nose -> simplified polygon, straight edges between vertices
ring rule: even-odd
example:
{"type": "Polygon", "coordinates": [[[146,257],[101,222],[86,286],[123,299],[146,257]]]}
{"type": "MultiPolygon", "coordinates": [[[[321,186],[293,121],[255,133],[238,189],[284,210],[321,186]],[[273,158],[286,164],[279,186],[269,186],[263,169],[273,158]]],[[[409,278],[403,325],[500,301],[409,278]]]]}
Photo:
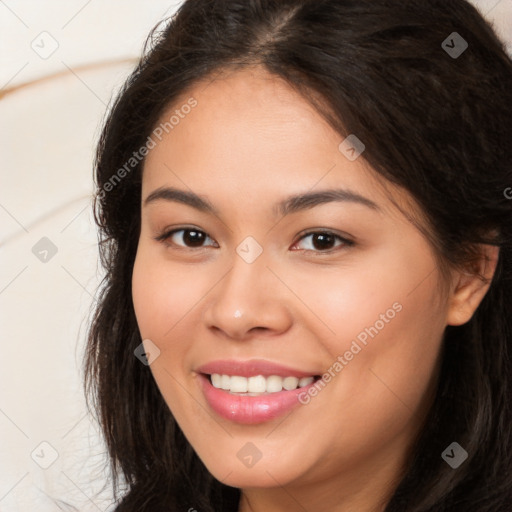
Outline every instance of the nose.
{"type": "Polygon", "coordinates": [[[234,253],[231,268],[211,291],[203,318],[207,328],[235,340],[246,340],[253,337],[270,336],[286,332],[292,324],[292,317],[289,305],[291,293],[267,266],[266,259],[263,254],[254,262],[248,263],[234,253]]]}

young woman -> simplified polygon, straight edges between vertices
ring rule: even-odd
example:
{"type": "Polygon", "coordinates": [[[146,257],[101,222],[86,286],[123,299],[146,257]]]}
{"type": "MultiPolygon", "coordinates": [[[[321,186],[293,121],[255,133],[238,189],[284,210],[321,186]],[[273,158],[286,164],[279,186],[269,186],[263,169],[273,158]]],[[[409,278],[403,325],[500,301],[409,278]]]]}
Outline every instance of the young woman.
{"type": "Polygon", "coordinates": [[[498,512],[510,510],[512,494],[512,280],[512,61],[491,28],[466,1],[264,0],[187,0],[153,42],[112,106],[99,143],[96,166],[96,219],[101,232],[100,249],[106,276],[90,330],[86,364],[86,388],[104,430],[116,486],[121,476],[129,486],[116,511],[275,512],[279,511],[370,512],[498,512]]]}

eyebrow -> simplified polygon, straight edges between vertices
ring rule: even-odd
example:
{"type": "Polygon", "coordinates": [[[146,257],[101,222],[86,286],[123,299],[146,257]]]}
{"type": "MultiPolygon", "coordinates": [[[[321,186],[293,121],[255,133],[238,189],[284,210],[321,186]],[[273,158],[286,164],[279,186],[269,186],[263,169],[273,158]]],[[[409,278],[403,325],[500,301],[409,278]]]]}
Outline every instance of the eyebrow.
{"type": "MultiPolygon", "coordinates": [[[[275,215],[280,214],[284,216],[330,202],[344,202],[360,204],[376,211],[381,211],[380,207],[373,201],[352,191],[344,189],[327,189],[321,191],[299,194],[286,198],[280,202],[274,207],[273,211],[275,215]]],[[[192,192],[181,190],[171,187],[161,187],[151,192],[144,201],[144,206],[157,201],[162,200],[176,202],[184,204],[203,212],[219,215],[219,212],[209,200],[198,195],[192,192]]]]}

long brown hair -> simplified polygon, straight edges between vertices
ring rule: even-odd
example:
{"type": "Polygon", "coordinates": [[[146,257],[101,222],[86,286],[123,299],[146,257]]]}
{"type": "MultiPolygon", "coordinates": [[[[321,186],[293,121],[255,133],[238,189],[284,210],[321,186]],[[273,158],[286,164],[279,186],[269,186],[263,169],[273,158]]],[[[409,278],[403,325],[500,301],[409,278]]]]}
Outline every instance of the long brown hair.
{"type": "Polygon", "coordinates": [[[457,266],[469,265],[480,242],[500,246],[498,266],[490,288],[471,320],[462,326],[446,327],[439,384],[434,402],[407,471],[386,508],[386,512],[497,512],[510,510],[512,494],[512,128],[512,61],[490,26],[465,0],[187,0],[166,24],[152,33],[141,61],[120,92],[110,110],[97,148],[95,216],[100,232],[100,255],[105,275],[90,328],[85,363],[85,391],[104,431],[116,493],[121,475],[130,488],[116,510],[136,512],[166,510],[237,511],[240,490],[222,484],[209,473],[184,436],[159,391],[149,369],[133,355],[141,340],[132,303],[131,278],[140,229],[140,209],[143,160],[125,164],[144,145],[163,112],[188,88],[215,71],[257,64],[283,79],[308,99],[343,137],[355,132],[367,145],[363,156],[382,177],[406,189],[421,207],[432,228],[427,234],[442,261],[457,266]],[[441,457],[442,451],[455,440],[470,454],[468,460],[457,469],[450,468],[441,457]],[[114,184],[112,178],[124,166],[126,172],[114,184]]]}

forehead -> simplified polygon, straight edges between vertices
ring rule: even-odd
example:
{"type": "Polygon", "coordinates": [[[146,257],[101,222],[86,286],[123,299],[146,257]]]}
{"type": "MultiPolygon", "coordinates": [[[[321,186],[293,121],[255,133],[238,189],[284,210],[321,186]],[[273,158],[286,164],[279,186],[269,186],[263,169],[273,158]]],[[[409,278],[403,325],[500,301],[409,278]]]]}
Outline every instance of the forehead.
{"type": "MultiPolygon", "coordinates": [[[[283,80],[258,68],[250,68],[236,71],[226,71],[209,77],[196,84],[180,96],[161,117],[161,123],[165,123],[173,114],[182,110],[189,99],[193,98],[198,104],[174,126],[166,138],[170,145],[180,145],[180,151],[188,150],[198,156],[206,153],[225,156],[225,160],[261,162],[262,158],[269,156],[276,162],[293,161],[307,153],[318,159],[320,150],[325,153],[327,159],[332,160],[332,154],[337,151],[340,136],[334,132],[308,102],[283,80]]],[[[159,144],[163,150],[165,145],[159,144]]]]}
{"type": "Polygon", "coordinates": [[[404,204],[404,193],[388,183],[384,190],[381,180],[362,157],[350,161],[339,147],[344,138],[332,128],[308,101],[283,80],[258,67],[212,75],[185,91],[161,116],[159,126],[167,126],[154,148],[148,153],[144,167],[143,198],[160,186],[173,185],[212,197],[218,197],[223,204],[237,197],[243,197],[247,204],[255,201],[276,203],[285,196],[302,193],[309,190],[342,187],[364,196],[386,208],[393,210],[390,194],[404,204]],[[171,116],[175,122],[169,127],[171,116]],[[184,107],[196,103],[193,108],[184,107]]]}

